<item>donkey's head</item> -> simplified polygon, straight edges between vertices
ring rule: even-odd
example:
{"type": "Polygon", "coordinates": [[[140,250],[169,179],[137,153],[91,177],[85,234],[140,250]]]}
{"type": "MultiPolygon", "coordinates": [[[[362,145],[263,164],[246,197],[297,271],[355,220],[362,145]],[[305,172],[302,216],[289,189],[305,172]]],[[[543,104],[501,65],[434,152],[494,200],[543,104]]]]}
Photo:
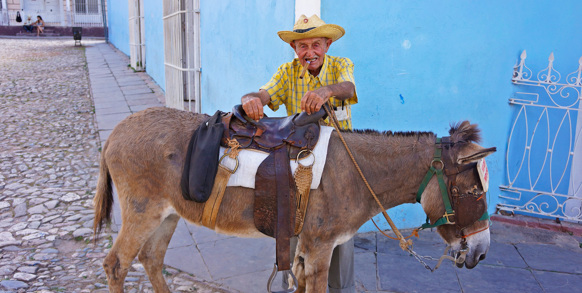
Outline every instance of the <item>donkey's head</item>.
{"type": "Polygon", "coordinates": [[[430,167],[431,172],[435,175],[427,186],[420,201],[430,220],[431,226],[437,226],[437,231],[450,247],[450,253],[456,260],[457,266],[471,268],[475,267],[480,260],[484,259],[490,244],[490,238],[488,226],[487,201],[486,196],[488,177],[487,170],[483,158],[495,152],[496,148],[484,148],[476,144],[481,139],[477,125],[471,125],[467,120],[459,124],[452,126],[449,132],[450,136],[437,140],[435,155],[430,167]]]}

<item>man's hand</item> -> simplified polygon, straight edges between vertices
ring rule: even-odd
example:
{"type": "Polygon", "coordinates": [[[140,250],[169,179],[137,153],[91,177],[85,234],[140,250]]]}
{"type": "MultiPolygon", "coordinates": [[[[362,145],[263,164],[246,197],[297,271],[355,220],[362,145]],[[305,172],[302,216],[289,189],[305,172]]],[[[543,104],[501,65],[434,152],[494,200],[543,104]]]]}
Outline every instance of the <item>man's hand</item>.
{"type": "Polygon", "coordinates": [[[264,105],[262,101],[260,93],[251,93],[246,95],[241,98],[241,102],[243,109],[247,115],[252,119],[257,121],[264,117],[263,108],[264,105]]]}
{"type": "Polygon", "coordinates": [[[320,110],[321,106],[329,100],[332,96],[338,100],[345,100],[350,98],[354,96],[355,92],[355,87],[353,83],[349,81],[345,81],[339,83],[321,87],[313,91],[309,91],[302,97],[301,104],[301,110],[306,112],[310,115],[320,110]]]}
{"type": "Polygon", "coordinates": [[[270,100],[270,96],[267,91],[262,89],[258,91],[260,92],[250,93],[245,95],[241,98],[241,102],[243,109],[247,115],[252,119],[256,121],[261,120],[264,116],[263,107],[268,104],[270,100]]]}
{"type": "Polygon", "coordinates": [[[320,110],[323,104],[329,100],[329,91],[324,87],[317,89],[313,91],[309,91],[302,97],[301,102],[301,110],[307,112],[308,116],[320,110]]]}

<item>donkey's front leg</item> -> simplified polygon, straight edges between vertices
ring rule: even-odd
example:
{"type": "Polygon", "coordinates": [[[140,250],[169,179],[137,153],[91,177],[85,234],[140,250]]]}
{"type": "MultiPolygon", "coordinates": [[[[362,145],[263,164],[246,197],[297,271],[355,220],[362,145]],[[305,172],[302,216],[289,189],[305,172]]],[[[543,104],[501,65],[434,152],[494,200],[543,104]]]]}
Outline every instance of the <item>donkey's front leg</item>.
{"type": "Polygon", "coordinates": [[[299,237],[299,240],[296,253],[294,260],[293,271],[298,280],[299,285],[297,292],[305,292],[309,293],[318,292],[326,292],[328,284],[328,273],[332,254],[334,246],[333,243],[322,243],[321,239],[307,240],[307,237],[299,237]]]}

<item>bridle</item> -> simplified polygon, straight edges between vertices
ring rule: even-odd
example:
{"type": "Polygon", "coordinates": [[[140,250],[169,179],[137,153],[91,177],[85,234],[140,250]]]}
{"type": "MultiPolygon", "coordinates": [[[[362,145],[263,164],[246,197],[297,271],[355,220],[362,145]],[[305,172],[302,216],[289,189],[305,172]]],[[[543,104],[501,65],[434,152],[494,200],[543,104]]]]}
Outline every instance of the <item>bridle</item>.
{"type": "Polygon", "coordinates": [[[443,149],[447,152],[453,147],[455,143],[451,142],[450,137],[436,138],[434,156],[429,169],[420,186],[415,199],[420,203],[422,195],[432,177],[436,176],[445,208],[445,214],[431,224],[427,215],[427,222],[421,226],[421,229],[433,228],[439,226],[448,224],[456,226],[456,237],[466,239],[465,228],[478,221],[489,219],[484,191],[469,191],[461,194],[456,181],[457,175],[469,171],[476,170],[477,162],[461,165],[451,161],[450,159],[445,163],[443,160],[443,149]],[[444,175],[448,180],[448,186],[444,180],[444,175]],[[484,212],[479,213],[480,209],[484,212]]]}
{"type": "Polygon", "coordinates": [[[489,229],[489,223],[484,229],[465,235],[465,229],[477,221],[486,220],[490,219],[487,209],[487,205],[484,191],[470,191],[460,194],[459,188],[456,181],[457,175],[471,170],[476,171],[477,163],[472,163],[460,165],[450,160],[451,156],[447,156],[448,161],[443,161],[443,149],[448,152],[453,147],[455,143],[451,142],[450,137],[436,138],[435,151],[429,170],[425,176],[420,186],[416,196],[417,202],[421,203],[421,197],[432,177],[436,176],[445,208],[445,214],[431,224],[428,215],[425,223],[418,230],[437,227],[443,225],[455,225],[456,229],[455,237],[461,238],[461,248],[455,258],[446,254],[452,248],[448,245],[434,270],[429,267],[420,260],[425,266],[432,271],[436,270],[444,259],[449,259],[458,264],[462,264],[469,250],[467,242],[467,237],[489,229]],[[444,175],[448,180],[448,186],[444,180],[444,175]]]}
{"type": "MultiPolygon", "coordinates": [[[[456,231],[455,236],[461,239],[461,248],[455,257],[448,255],[448,251],[452,248],[449,244],[433,270],[416,255],[414,255],[426,268],[434,272],[441,264],[444,259],[448,259],[459,265],[463,263],[469,251],[467,241],[467,237],[489,229],[489,223],[485,228],[469,234],[465,235],[465,229],[477,221],[488,220],[490,217],[487,211],[487,205],[485,195],[485,191],[477,191],[476,187],[471,191],[465,193],[461,193],[457,184],[457,175],[471,170],[476,172],[477,166],[475,162],[461,165],[451,160],[451,155],[446,156],[447,160],[443,161],[443,151],[448,152],[454,147],[455,143],[450,141],[450,137],[436,138],[435,151],[429,169],[420,186],[416,196],[416,201],[420,203],[422,194],[433,176],[436,176],[445,209],[445,214],[431,224],[428,215],[425,223],[418,230],[437,227],[443,225],[455,225],[456,231]],[[448,180],[448,186],[444,180],[445,175],[448,180]]],[[[465,143],[467,142],[457,142],[457,144],[465,143]]]]}

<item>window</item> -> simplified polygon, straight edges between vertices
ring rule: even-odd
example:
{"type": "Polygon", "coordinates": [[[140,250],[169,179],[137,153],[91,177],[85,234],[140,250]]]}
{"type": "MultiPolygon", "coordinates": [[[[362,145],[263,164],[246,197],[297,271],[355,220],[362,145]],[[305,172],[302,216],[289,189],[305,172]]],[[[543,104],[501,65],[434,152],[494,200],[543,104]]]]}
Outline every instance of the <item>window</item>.
{"type": "Polygon", "coordinates": [[[78,14],[98,14],[99,12],[99,0],[75,0],[75,12],[78,14]]]}

